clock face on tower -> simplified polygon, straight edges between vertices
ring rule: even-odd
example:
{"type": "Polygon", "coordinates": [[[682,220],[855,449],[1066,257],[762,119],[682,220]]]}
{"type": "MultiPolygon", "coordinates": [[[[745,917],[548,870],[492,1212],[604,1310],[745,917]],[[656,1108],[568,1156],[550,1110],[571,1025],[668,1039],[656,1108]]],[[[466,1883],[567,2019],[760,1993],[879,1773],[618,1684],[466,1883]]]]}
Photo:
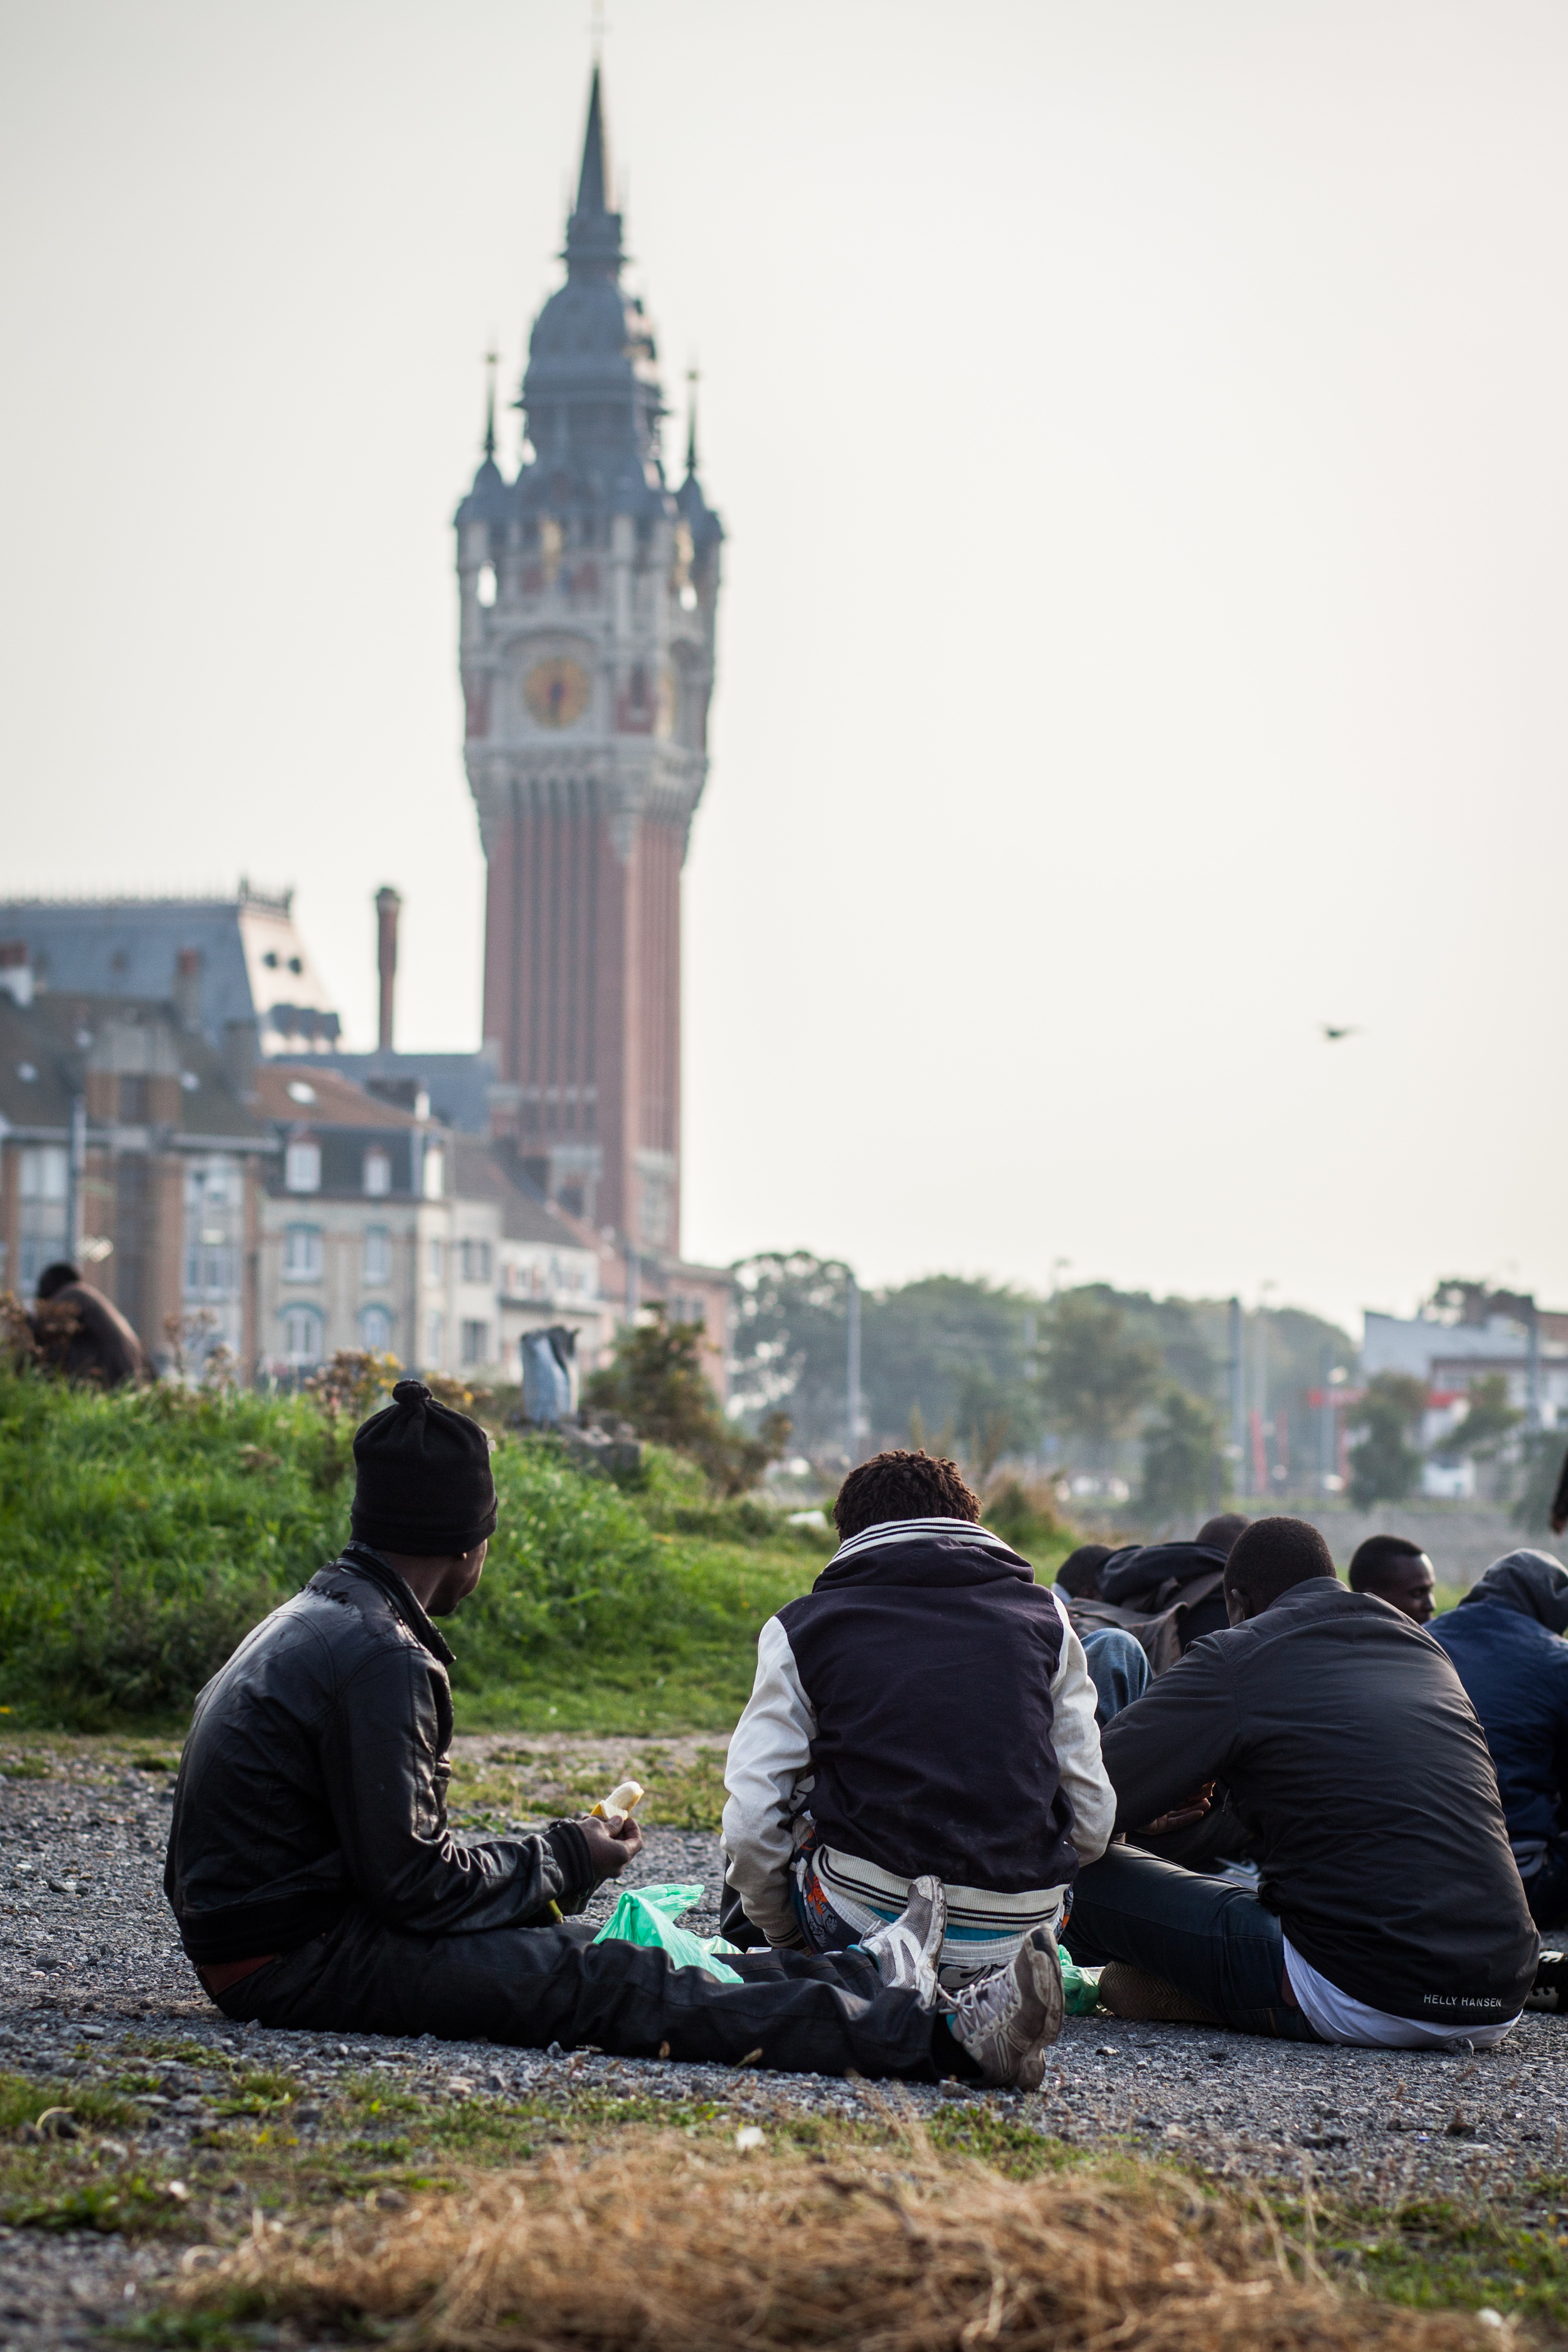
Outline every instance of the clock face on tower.
{"type": "Polygon", "coordinates": [[[592,687],[588,674],[578,663],[563,656],[538,662],[527,672],[523,683],[523,698],[531,716],[542,726],[558,729],[573,726],[587,708],[592,687]]]}

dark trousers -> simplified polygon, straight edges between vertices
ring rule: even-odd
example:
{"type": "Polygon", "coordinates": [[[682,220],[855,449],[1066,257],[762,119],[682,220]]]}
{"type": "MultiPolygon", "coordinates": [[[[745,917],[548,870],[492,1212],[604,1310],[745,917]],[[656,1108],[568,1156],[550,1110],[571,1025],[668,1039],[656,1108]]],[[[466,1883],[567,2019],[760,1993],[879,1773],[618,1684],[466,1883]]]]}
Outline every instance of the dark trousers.
{"type": "Polygon", "coordinates": [[[1161,1977],[1235,2030],[1300,2042],[1318,2040],[1300,2011],[1286,2000],[1281,1923],[1247,1888],[1187,1870],[1130,1845],[1113,1845],[1100,1861],[1078,1874],[1063,1942],[1081,1968],[1121,1960],[1161,1977]]]}
{"type": "Polygon", "coordinates": [[[1523,1881],[1527,1902],[1533,1920],[1543,1930],[1557,1931],[1568,1925],[1568,1836],[1559,1835],[1549,1842],[1546,1855],[1540,1867],[1523,1881]]]}
{"type": "Polygon", "coordinates": [[[786,2071],[932,2080],[960,2071],[958,2050],[940,2021],[921,2009],[913,1992],[883,1986],[873,1960],[860,1950],[818,1956],[776,1951],[742,1954],[729,1962],[744,1981],[724,1985],[697,1969],[675,1969],[664,1952],[617,1941],[595,1944],[572,1928],[510,1928],[425,1937],[389,1927],[357,1908],[326,1934],[234,1984],[217,2004],[231,2019],[275,2027],[491,2042],[526,2047],[593,2045],[613,2055],[734,2064],[745,2061],[786,2071]]]}

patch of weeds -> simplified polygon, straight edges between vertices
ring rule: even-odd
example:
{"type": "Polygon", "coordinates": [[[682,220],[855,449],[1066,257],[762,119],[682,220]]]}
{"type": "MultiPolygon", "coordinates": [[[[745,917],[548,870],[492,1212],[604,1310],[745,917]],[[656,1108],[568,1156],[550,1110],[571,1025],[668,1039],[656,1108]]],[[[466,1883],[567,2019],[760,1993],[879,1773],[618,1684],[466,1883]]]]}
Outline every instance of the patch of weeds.
{"type": "Polygon", "coordinates": [[[1504,2206],[1426,2197],[1383,2209],[1330,2202],[1309,2216],[1300,2201],[1289,2198],[1272,2200],[1280,2221],[1300,2238],[1310,2237],[1320,2260],[1359,2277],[1372,2291],[1390,2301],[1423,2309],[1488,2308],[1550,2323],[1556,2332],[1568,2326],[1568,2236],[1555,2227],[1522,2222],[1504,2206]]]}
{"type": "MultiPolygon", "coordinates": [[[[928,2135],[933,2147],[973,2157],[1009,2179],[1026,2179],[1085,2160],[1087,2153],[1001,2115],[986,2102],[942,2105],[928,2121],[928,2135]]],[[[1103,2161],[1103,2149],[1093,2153],[1103,2161]]]]}
{"type": "Polygon", "coordinates": [[[349,2076],[339,2085],[339,2096],[363,2114],[413,2115],[420,2112],[423,2103],[412,2094],[389,2089],[379,2081],[363,2076],[349,2076]]]}
{"type": "Polygon", "coordinates": [[[10,1759],[0,1765],[0,1776],[12,1780],[33,1781],[48,1780],[58,1776],[53,1759],[36,1756],[25,1756],[18,1759],[10,1759]]]}
{"type": "Polygon", "coordinates": [[[101,2234],[122,2232],[144,2233],[169,2221],[178,2209],[160,2188],[140,2174],[76,2181],[33,2199],[19,2199],[6,2205],[6,2217],[12,2225],[52,2231],[90,2231],[101,2234]]]}
{"type": "Polygon", "coordinates": [[[142,1750],[131,1754],[126,1760],[130,1769],[151,1774],[163,1774],[178,1772],[180,1758],[152,1750],[142,1750]]]}
{"type": "Polygon", "coordinates": [[[68,2108],[78,2127],[132,2124],[136,2110],[115,2088],[44,2081],[8,2073],[0,2073],[0,2135],[14,2136],[20,2127],[32,2124],[51,2108],[68,2108]]]}
{"type": "Polygon", "coordinates": [[[115,2341],[130,2345],[169,2348],[167,2352],[178,2352],[178,2347],[195,2347],[195,2352],[226,2352],[226,2347],[253,2344],[258,2339],[245,2326],[264,2316],[264,2299],[253,2293],[239,2293],[212,2309],[177,2311],[161,2310],[141,2313],[110,2331],[115,2341]]]}

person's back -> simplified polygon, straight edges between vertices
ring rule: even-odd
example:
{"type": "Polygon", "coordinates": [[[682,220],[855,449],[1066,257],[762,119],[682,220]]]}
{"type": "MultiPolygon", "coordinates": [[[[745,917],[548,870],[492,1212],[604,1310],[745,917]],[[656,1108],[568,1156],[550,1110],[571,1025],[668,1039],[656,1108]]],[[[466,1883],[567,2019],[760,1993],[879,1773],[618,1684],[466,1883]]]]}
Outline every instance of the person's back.
{"type": "Polygon", "coordinates": [[[28,1320],[46,1362],[70,1380],[110,1389],[149,1378],[151,1370],[136,1331],[111,1301],[82,1280],[75,1267],[62,1261],[43,1269],[37,1286],[37,1307],[28,1320]]]}
{"type": "Polygon", "coordinates": [[[1537,1922],[1555,1927],[1568,1918],[1568,1853],[1559,1850],[1566,1829],[1562,1803],[1568,1780],[1568,1575],[1558,1562],[1540,1551],[1521,1549],[1492,1564],[1458,1606],[1434,1621],[1429,1631],[1449,1656],[1480,1722],[1494,1763],[1510,1839],[1537,1922]]]}
{"type": "Polygon", "coordinates": [[[1104,1754],[1118,1799],[1118,1826],[1130,1832],[1179,1805],[1200,1784],[1224,1780],[1233,1809],[1255,1838],[1262,1909],[1277,1916],[1293,1995],[1326,2038],[1399,2040],[1401,2027],[1464,2035],[1511,2021],[1532,1980],[1537,1944],[1509,1846],[1487,1743],[1457,1675],[1437,1643],[1383,1601],[1342,1588],[1318,1532],[1300,1521],[1261,1520],[1237,1547],[1226,1572],[1233,1625],[1198,1644],[1105,1733],[1104,1754]]]}
{"type": "Polygon", "coordinates": [[[1064,1609],[1019,1556],[978,1524],[979,1507],[952,1465],[901,1452],[879,1456],[850,1474],[835,1507],[844,1543],[808,1595],[787,1604],[762,1631],[755,1691],[729,1747],[724,1834],[730,1881],[752,1923],[777,1945],[858,1931],[900,1908],[908,1885],[922,1866],[946,1884],[949,1920],[943,1967],[982,1966],[1008,1951],[1037,1920],[1055,1916],[1079,1861],[1102,1851],[1111,1810],[1094,1719],[1095,1694],[1064,1609]]]}

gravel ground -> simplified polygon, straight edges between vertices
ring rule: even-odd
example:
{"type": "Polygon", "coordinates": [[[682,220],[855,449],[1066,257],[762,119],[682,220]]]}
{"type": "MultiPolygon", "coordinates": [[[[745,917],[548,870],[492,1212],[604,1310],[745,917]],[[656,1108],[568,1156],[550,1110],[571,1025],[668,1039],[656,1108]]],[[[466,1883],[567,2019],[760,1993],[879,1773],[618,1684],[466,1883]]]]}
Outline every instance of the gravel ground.
{"type": "MultiPolygon", "coordinates": [[[[162,2032],[287,2070],[300,2078],[300,2136],[310,2132],[310,2097],[344,2075],[380,2066],[416,2088],[463,2099],[503,2094],[538,2099],[584,2088],[668,2101],[713,2100],[759,2120],[779,2106],[856,2115],[876,2110],[884,2091],[826,2078],[513,2051],[490,2045],[283,2033],[232,2027],[206,2000],[182,1955],[159,1884],[172,1788],[164,1778],[105,1763],[102,1755],[78,1755],[62,1778],[0,1780],[0,2070],[90,2083],[116,2072],[123,2046],[162,2032]]],[[[1300,2182],[1304,2168],[1325,2187],[1380,2203],[1415,2192],[1508,2193],[1563,2168],[1568,2130],[1568,2019],[1530,2014],[1498,2053],[1457,2057],[1277,2044],[1189,2028],[1069,2019],[1042,2092],[1030,2097],[918,2087],[900,2093],[922,2108],[954,2099],[987,2100],[1014,2121],[1086,2147],[1107,2140],[1175,2156],[1215,2172],[1300,2182]]],[[[53,2237],[0,2227],[0,2347],[85,2342],[174,2257],[88,2233],[53,2237]]],[[[167,2065],[131,2154],[174,2163],[214,2117],[205,2097],[218,2087],[196,2064],[167,2065]]],[[[700,1880],[706,1895],[690,1925],[717,1928],[718,1850],[710,1834],[654,1828],[626,1883],[700,1880]]],[[[614,1895],[603,1890],[589,1916],[605,1916],[614,1895]]]]}

